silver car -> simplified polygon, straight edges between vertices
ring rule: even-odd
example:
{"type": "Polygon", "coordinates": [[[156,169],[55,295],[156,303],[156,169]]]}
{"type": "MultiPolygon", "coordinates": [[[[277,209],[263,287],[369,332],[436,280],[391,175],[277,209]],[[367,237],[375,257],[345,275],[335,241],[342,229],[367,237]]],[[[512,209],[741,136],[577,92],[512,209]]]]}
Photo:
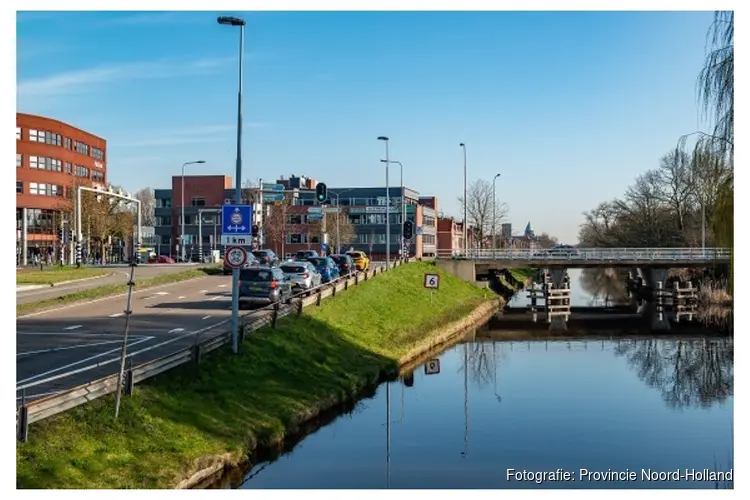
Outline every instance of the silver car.
{"type": "Polygon", "coordinates": [[[284,262],[280,267],[285,276],[291,281],[293,290],[300,291],[312,289],[320,285],[322,278],[315,268],[311,263],[304,261],[296,261],[294,262],[284,262]]]}

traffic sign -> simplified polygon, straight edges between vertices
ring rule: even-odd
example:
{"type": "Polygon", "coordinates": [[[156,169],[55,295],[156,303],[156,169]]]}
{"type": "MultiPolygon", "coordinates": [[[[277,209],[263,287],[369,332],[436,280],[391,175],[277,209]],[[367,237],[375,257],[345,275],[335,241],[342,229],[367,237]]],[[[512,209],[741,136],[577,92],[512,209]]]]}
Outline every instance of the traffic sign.
{"type": "Polygon", "coordinates": [[[263,198],[264,202],[269,202],[282,201],[284,200],[284,196],[283,192],[278,194],[264,194],[263,198]]]}
{"type": "Polygon", "coordinates": [[[241,247],[230,247],[226,249],[225,255],[226,261],[229,267],[236,268],[243,267],[247,260],[247,253],[245,249],[241,247]]]}
{"type": "Polygon", "coordinates": [[[310,214],[318,213],[318,214],[322,213],[322,207],[308,207],[307,211],[309,215],[310,214]]]}
{"type": "Polygon", "coordinates": [[[308,221],[314,221],[312,222],[318,221],[322,221],[323,219],[323,214],[321,213],[308,213],[308,221]]]}
{"type": "Polygon", "coordinates": [[[266,190],[282,191],[286,190],[284,186],[280,184],[276,184],[264,183],[263,185],[263,189],[266,190]]]}
{"type": "Polygon", "coordinates": [[[252,230],[252,207],[249,205],[224,205],[222,208],[222,234],[246,235],[250,235],[252,230]]]}
{"type": "Polygon", "coordinates": [[[430,289],[439,289],[439,284],[440,276],[436,274],[424,274],[424,287],[430,289]]]}
{"type": "Polygon", "coordinates": [[[439,374],[440,372],[440,359],[433,359],[426,362],[424,366],[425,373],[426,375],[439,374]]]}
{"type": "Polygon", "coordinates": [[[221,244],[227,246],[252,246],[253,242],[253,238],[250,236],[243,236],[229,235],[223,234],[225,235],[221,235],[221,244]]]}
{"type": "Polygon", "coordinates": [[[327,252],[329,248],[329,247],[326,243],[322,243],[321,245],[321,249],[323,252],[327,252]]]}
{"type": "Polygon", "coordinates": [[[339,213],[339,211],[340,211],[338,207],[326,207],[324,210],[325,213],[339,213]]]}

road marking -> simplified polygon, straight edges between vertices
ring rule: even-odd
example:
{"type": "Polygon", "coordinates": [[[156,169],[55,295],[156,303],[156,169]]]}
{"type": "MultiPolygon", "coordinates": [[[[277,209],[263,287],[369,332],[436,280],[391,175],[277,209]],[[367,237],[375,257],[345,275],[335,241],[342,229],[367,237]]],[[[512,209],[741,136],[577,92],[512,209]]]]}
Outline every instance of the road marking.
{"type": "Polygon", "coordinates": [[[169,331],[168,332],[169,334],[174,333],[176,333],[184,331],[184,329],[182,328],[176,328],[169,331]]]}
{"type": "Polygon", "coordinates": [[[202,290],[198,293],[206,293],[209,291],[207,290],[202,290]]]}
{"type": "MultiPolygon", "coordinates": [[[[80,360],[51,370],[34,375],[23,380],[17,381],[17,386],[33,380],[38,379],[50,374],[59,372],[66,369],[89,361],[98,358],[112,354],[117,352],[121,352],[121,347],[117,347],[117,348],[95,355],[80,360]]],[[[138,340],[132,343],[128,343],[128,348],[151,339],[147,337],[138,340]]]]}
{"type": "MultiPolygon", "coordinates": [[[[65,391],[68,389],[64,389],[62,390],[55,391],[40,393],[36,394],[26,395],[26,399],[32,398],[36,398],[57,394],[65,391]]],[[[23,399],[23,396],[18,396],[16,399],[18,400],[23,399]]]]}
{"type": "Polygon", "coordinates": [[[114,318],[119,317],[124,315],[124,313],[117,313],[109,315],[109,317],[114,318]]]}
{"type": "MultiPolygon", "coordinates": [[[[113,340],[69,346],[37,350],[33,351],[29,351],[21,353],[17,353],[17,357],[29,355],[55,352],[74,349],[87,347],[91,347],[116,343],[122,343],[122,338],[117,340],[113,340]]],[[[147,337],[140,338],[144,340],[149,340],[155,337],[151,336],[147,337]]]]}
{"type": "MultiPolygon", "coordinates": [[[[97,333],[75,332],[67,332],[69,331],[61,332],[24,332],[18,331],[16,335],[27,335],[31,336],[46,335],[65,335],[69,337],[71,336],[78,335],[85,337],[102,336],[117,336],[121,337],[124,335],[120,333],[109,333],[105,332],[97,333]]],[[[134,339],[139,338],[143,338],[147,336],[142,335],[130,335],[129,337],[134,339]]]]}
{"type": "Polygon", "coordinates": [[[74,325],[64,328],[64,330],[74,330],[82,327],[84,325],[74,325]]]}
{"type": "Polygon", "coordinates": [[[207,315],[205,316],[202,318],[200,319],[205,320],[212,317],[211,316],[211,315],[207,315]]]}
{"type": "Polygon", "coordinates": [[[220,288],[227,287],[227,284],[221,284],[217,286],[220,288]]]}
{"type": "Polygon", "coordinates": [[[185,296],[179,296],[178,299],[184,299],[187,297],[185,296]]]}
{"type": "Polygon", "coordinates": [[[217,296],[210,299],[212,301],[223,299],[224,297],[221,296],[217,296]]]}
{"type": "Polygon", "coordinates": [[[170,293],[168,292],[160,291],[162,292],[156,292],[156,295],[160,296],[167,295],[170,293]]]}

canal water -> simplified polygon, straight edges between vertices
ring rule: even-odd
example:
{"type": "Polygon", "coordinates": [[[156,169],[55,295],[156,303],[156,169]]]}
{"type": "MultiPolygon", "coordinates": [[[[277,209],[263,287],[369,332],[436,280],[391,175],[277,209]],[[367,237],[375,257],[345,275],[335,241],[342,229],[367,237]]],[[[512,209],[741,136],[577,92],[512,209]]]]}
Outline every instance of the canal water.
{"type": "Polygon", "coordinates": [[[228,486],[247,489],[276,488],[732,488],[729,476],[717,481],[705,480],[706,471],[727,473],[733,468],[733,343],[731,338],[711,336],[665,337],[645,336],[641,338],[510,341],[497,339],[491,324],[468,333],[464,341],[439,356],[439,373],[421,366],[405,379],[381,385],[373,396],[357,403],[353,411],[340,416],[302,440],[290,450],[268,461],[254,464],[241,480],[228,486]],[[508,476],[514,472],[535,474],[558,471],[558,475],[541,482],[508,476]],[[683,477],[670,480],[644,480],[643,472],[675,473],[683,477]],[[606,479],[614,473],[620,480],[606,479]]]}

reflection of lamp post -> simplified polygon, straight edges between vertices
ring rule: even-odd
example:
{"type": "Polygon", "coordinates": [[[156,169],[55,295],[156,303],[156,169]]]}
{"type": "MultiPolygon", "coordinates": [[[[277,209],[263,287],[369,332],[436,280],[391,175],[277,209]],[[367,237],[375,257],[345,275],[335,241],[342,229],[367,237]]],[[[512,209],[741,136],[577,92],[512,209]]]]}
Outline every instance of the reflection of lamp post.
{"type": "Polygon", "coordinates": [[[496,348],[496,343],[494,340],[492,346],[493,348],[493,353],[494,375],[494,394],[498,402],[501,402],[501,397],[497,392],[497,362],[495,346],[496,348]]]}
{"type": "Polygon", "coordinates": [[[462,453],[462,458],[466,458],[468,454],[468,428],[469,424],[468,415],[468,350],[468,345],[465,341],[464,344],[464,401],[465,423],[464,450],[462,453]]]}
{"type": "Polygon", "coordinates": [[[386,387],[386,458],[387,488],[390,488],[390,382],[387,382],[386,387]]]}

